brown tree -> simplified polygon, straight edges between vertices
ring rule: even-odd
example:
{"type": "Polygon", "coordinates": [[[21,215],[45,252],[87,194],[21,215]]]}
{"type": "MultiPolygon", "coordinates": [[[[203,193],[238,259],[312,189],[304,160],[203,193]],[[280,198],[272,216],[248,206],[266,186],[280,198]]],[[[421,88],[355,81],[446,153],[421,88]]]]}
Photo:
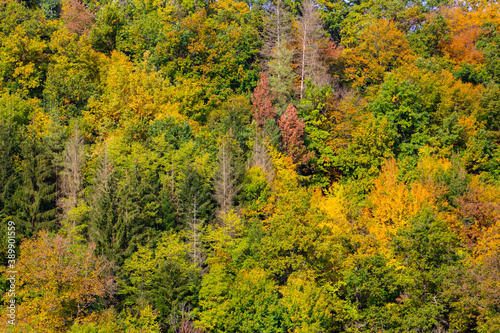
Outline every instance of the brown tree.
{"type": "Polygon", "coordinates": [[[218,169],[214,180],[215,198],[220,208],[219,211],[219,220],[222,221],[222,216],[224,216],[233,208],[234,200],[238,190],[237,182],[238,174],[235,158],[234,150],[235,150],[231,133],[231,131],[228,135],[223,137],[219,149],[218,156],[218,169]]]}
{"type": "Polygon", "coordinates": [[[305,147],[303,143],[304,129],[304,123],[298,116],[296,108],[291,104],[290,104],[283,115],[279,118],[278,125],[282,132],[282,140],[283,148],[295,163],[299,161],[303,163],[307,162],[308,158],[305,147]]]}
{"type": "Polygon", "coordinates": [[[275,110],[272,104],[272,95],[269,89],[269,81],[267,76],[265,73],[261,73],[261,78],[252,96],[252,104],[253,102],[252,112],[255,119],[258,127],[262,130],[264,127],[266,120],[269,119],[275,118],[276,114],[275,110]]]}
{"type": "Polygon", "coordinates": [[[68,30],[72,32],[76,33],[80,35],[85,34],[89,31],[94,21],[94,15],[86,6],[86,5],[78,0],[65,0],[63,4],[62,17],[68,30]]]}
{"type": "Polygon", "coordinates": [[[99,299],[111,297],[115,291],[115,285],[114,278],[111,274],[112,266],[105,258],[94,256],[94,246],[75,243],[72,238],[61,235],[51,235],[46,231],[41,231],[38,235],[24,241],[20,247],[20,259],[17,264],[16,298],[23,301],[17,306],[16,319],[16,328],[30,327],[29,331],[44,332],[62,332],[67,330],[75,320],[80,320],[89,315],[89,307],[99,299]]]}
{"type": "MultiPolygon", "coordinates": [[[[73,135],[67,142],[63,157],[63,170],[61,173],[61,196],[58,201],[58,205],[62,208],[63,212],[62,214],[63,219],[67,219],[69,211],[77,206],[78,200],[81,196],[83,179],[82,174],[82,169],[84,161],[83,138],[80,133],[77,124],[76,126],[73,135]]],[[[73,218],[73,228],[76,222],[73,218]]]]}

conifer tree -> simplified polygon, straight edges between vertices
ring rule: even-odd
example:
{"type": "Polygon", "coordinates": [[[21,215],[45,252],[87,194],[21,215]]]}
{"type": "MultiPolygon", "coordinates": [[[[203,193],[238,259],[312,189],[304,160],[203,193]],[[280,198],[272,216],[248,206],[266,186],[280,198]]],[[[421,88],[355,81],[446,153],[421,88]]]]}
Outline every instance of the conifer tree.
{"type": "Polygon", "coordinates": [[[55,179],[51,164],[52,159],[45,145],[29,133],[25,137],[21,147],[23,159],[22,162],[22,169],[20,173],[20,186],[15,196],[17,212],[16,216],[21,223],[23,236],[29,236],[43,228],[48,229],[53,229],[55,225],[56,210],[55,205],[56,194],[55,187],[55,179]]]}
{"type": "Polygon", "coordinates": [[[13,156],[17,149],[15,128],[10,122],[0,121],[0,159],[3,163],[0,163],[0,214],[9,215],[10,209],[9,209],[12,205],[11,199],[12,195],[15,190],[16,182],[14,170],[13,156]]]}
{"type": "Polygon", "coordinates": [[[282,0],[276,0],[276,3],[269,3],[267,13],[264,20],[263,47],[261,54],[267,60],[264,63],[264,68],[269,76],[269,86],[274,95],[278,113],[283,113],[287,103],[291,101],[294,80],[296,76],[292,68],[293,50],[290,46],[292,26],[292,16],[285,6],[282,0]]]}
{"type": "Polygon", "coordinates": [[[238,191],[238,187],[237,183],[239,175],[238,169],[236,164],[235,151],[235,141],[230,132],[228,135],[223,137],[219,149],[217,156],[218,162],[218,169],[214,180],[215,194],[214,195],[219,207],[219,212],[218,217],[221,222],[223,216],[225,216],[233,207],[235,197],[238,191]]]}
{"type": "Polygon", "coordinates": [[[328,74],[324,59],[324,45],[326,41],[322,23],[319,12],[315,3],[313,0],[305,0],[302,5],[301,10],[302,14],[298,22],[298,42],[299,46],[298,53],[298,66],[300,81],[300,100],[304,97],[306,79],[310,79],[312,84],[317,85],[325,85],[330,82],[330,78],[328,74]]]}
{"type": "MultiPolygon", "coordinates": [[[[63,219],[66,219],[70,210],[76,207],[81,196],[83,180],[82,173],[82,169],[84,161],[83,138],[80,133],[78,125],[75,126],[74,132],[66,144],[65,150],[63,154],[63,169],[61,172],[61,196],[58,201],[58,205],[62,208],[63,219]]],[[[77,222],[73,220],[73,228],[77,222]]]]}
{"type": "Polygon", "coordinates": [[[280,118],[278,122],[279,127],[282,132],[282,140],[283,148],[292,159],[295,162],[301,161],[305,163],[308,157],[304,155],[305,151],[305,147],[303,143],[304,129],[304,125],[303,120],[299,119],[297,111],[295,107],[290,104],[287,109],[285,113],[280,118]]]}
{"type": "Polygon", "coordinates": [[[269,80],[266,74],[262,72],[261,78],[252,96],[252,101],[253,105],[252,110],[253,115],[258,127],[262,131],[266,123],[266,120],[275,118],[276,114],[275,110],[272,104],[272,95],[269,89],[269,80]]]}
{"type": "Polygon", "coordinates": [[[179,196],[180,202],[180,213],[184,226],[185,233],[190,243],[190,253],[191,259],[195,265],[201,265],[204,261],[204,255],[202,251],[202,244],[201,240],[203,224],[208,222],[212,219],[211,212],[212,205],[211,196],[206,183],[201,175],[192,166],[188,166],[186,173],[186,177],[181,185],[179,196]]]}
{"type": "Polygon", "coordinates": [[[89,231],[91,239],[95,242],[98,253],[107,255],[110,260],[112,258],[114,250],[112,245],[114,244],[114,226],[117,212],[114,200],[116,189],[115,171],[106,148],[101,157],[100,163],[97,171],[96,176],[89,199],[90,210],[89,215],[90,220],[89,231]]]}

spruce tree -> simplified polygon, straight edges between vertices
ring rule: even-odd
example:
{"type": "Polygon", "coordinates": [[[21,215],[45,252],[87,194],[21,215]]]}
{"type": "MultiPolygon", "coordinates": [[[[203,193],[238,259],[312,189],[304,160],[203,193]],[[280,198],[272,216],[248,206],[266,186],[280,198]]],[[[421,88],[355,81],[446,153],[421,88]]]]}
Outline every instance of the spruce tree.
{"type": "Polygon", "coordinates": [[[114,199],[116,191],[116,186],[115,171],[106,148],[100,161],[92,188],[88,199],[90,208],[89,215],[89,231],[90,237],[96,244],[97,253],[106,255],[110,259],[114,259],[114,227],[117,211],[114,199]]]}
{"type": "Polygon", "coordinates": [[[41,229],[53,230],[56,226],[56,196],[55,175],[53,171],[51,163],[52,161],[50,153],[44,144],[30,133],[25,136],[21,146],[22,156],[20,176],[20,186],[15,196],[16,213],[16,217],[20,224],[20,229],[23,236],[29,236],[41,229]]]}
{"type": "Polygon", "coordinates": [[[16,186],[16,179],[14,169],[14,163],[13,158],[18,149],[16,129],[10,122],[2,121],[0,123],[0,159],[3,163],[0,163],[0,214],[7,216],[11,215],[12,203],[12,196],[14,193],[16,186]]]}

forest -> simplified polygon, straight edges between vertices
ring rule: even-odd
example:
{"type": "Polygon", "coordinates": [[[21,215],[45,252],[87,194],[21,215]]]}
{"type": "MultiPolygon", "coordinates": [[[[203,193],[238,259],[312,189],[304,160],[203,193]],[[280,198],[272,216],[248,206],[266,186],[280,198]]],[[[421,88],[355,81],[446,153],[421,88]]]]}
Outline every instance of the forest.
{"type": "Polygon", "coordinates": [[[0,0],[0,317],[0,332],[149,333],[255,332],[261,333],[374,332],[500,332],[500,2],[487,0],[211,0],[0,0]]]}

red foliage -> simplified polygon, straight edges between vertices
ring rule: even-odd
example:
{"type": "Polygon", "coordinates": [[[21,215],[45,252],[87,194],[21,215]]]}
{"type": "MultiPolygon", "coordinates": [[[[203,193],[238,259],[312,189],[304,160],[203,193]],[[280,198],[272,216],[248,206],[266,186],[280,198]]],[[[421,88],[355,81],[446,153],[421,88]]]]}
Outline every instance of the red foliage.
{"type": "Polygon", "coordinates": [[[261,78],[252,96],[252,104],[253,102],[252,112],[255,119],[258,127],[263,128],[266,120],[270,118],[276,118],[276,113],[274,108],[272,105],[272,100],[273,98],[268,85],[268,78],[266,74],[262,72],[261,78]]]}
{"type": "Polygon", "coordinates": [[[279,118],[278,125],[282,132],[282,138],[283,148],[292,159],[295,162],[300,161],[305,164],[309,158],[308,154],[305,154],[306,150],[303,143],[304,129],[304,124],[301,119],[299,119],[296,108],[290,104],[283,115],[279,118]]]}
{"type": "Polygon", "coordinates": [[[87,33],[90,29],[94,21],[94,15],[83,3],[78,0],[68,0],[64,1],[62,17],[64,20],[67,28],[72,32],[79,34],[79,35],[87,33]]]}

